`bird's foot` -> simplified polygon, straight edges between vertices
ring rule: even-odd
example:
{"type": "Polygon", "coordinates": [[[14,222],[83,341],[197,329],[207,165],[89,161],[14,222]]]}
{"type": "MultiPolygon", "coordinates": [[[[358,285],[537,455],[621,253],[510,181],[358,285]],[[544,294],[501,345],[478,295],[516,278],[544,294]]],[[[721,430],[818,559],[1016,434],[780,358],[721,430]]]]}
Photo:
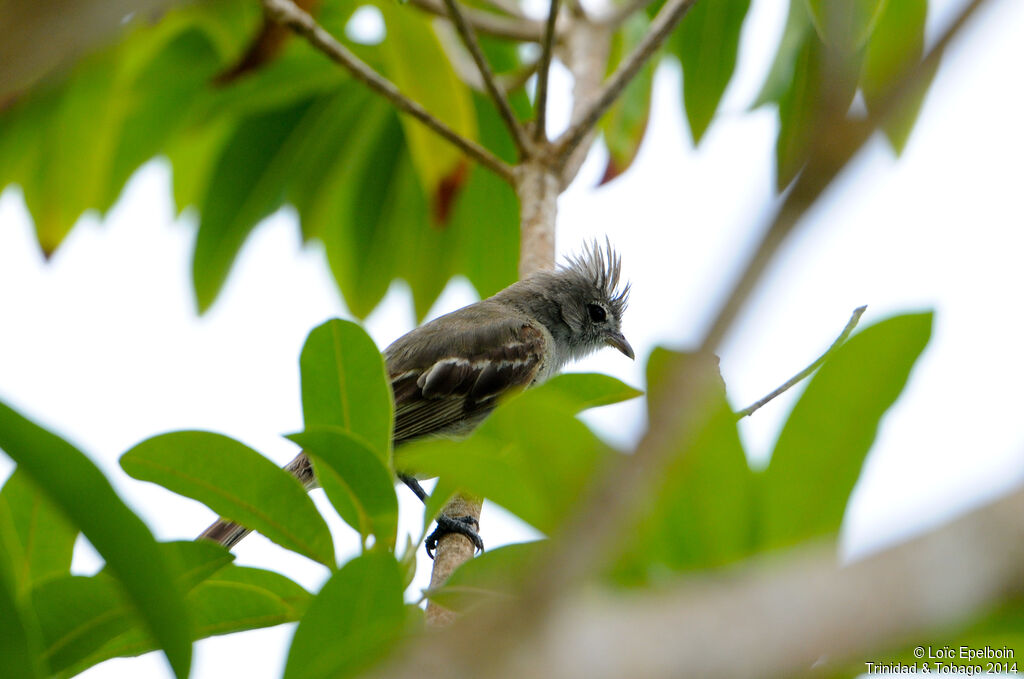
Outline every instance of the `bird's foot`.
{"type": "Polygon", "coordinates": [[[484,551],[484,544],[478,532],[479,524],[472,516],[450,517],[444,514],[439,514],[436,520],[437,528],[426,538],[425,545],[428,556],[433,559],[439,540],[444,536],[452,533],[461,535],[467,538],[479,552],[484,551]]]}

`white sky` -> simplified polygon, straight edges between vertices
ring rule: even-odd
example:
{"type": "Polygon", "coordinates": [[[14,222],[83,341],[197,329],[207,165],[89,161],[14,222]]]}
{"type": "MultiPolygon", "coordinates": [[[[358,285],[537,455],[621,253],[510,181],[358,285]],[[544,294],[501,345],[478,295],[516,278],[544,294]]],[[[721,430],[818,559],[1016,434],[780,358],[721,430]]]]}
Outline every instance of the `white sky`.
{"type": "MultiPolygon", "coordinates": [[[[724,375],[737,408],[765,394],[813,359],[832,341],[857,305],[869,304],[863,326],[893,313],[932,307],[937,311],[934,336],[903,397],[884,422],[850,506],[842,537],[844,554],[858,555],[920,531],[1020,483],[1024,476],[1024,433],[1020,424],[1024,323],[1020,314],[1024,139],[1021,129],[1024,2],[995,0],[947,55],[903,158],[895,161],[880,140],[872,144],[845,182],[829,193],[786,247],[720,353],[724,375]]],[[[301,247],[290,209],[269,218],[249,239],[215,308],[202,319],[194,314],[188,271],[195,216],[174,221],[168,192],[169,170],[156,161],[139,172],[108,220],[84,219],[49,263],[42,262],[18,190],[0,195],[0,398],[76,443],[96,461],[161,539],[191,539],[214,517],[203,506],[125,476],[116,461],[127,448],[153,434],[190,427],[224,432],[284,464],[296,450],[279,435],[301,429],[297,358],[307,332],[326,318],[346,315],[317,246],[301,247]]],[[[636,364],[609,350],[573,367],[605,372],[642,387],[645,358],[656,344],[685,348],[697,338],[760,230],[771,198],[775,113],[745,111],[764,78],[783,24],[785,2],[756,0],[746,23],[738,74],[726,95],[722,112],[699,150],[693,151],[679,115],[679,69],[659,70],[650,133],[634,169],[611,185],[593,190],[604,164],[603,149],[594,150],[579,179],[560,201],[558,252],[572,252],[586,238],[607,234],[621,251],[634,290],[624,328],[638,355],[636,364]]],[[[293,627],[287,626],[199,642],[193,677],[279,677],[293,627]]],[[[239,563],[279,569],[310,588],[320,587],[327,570],[255,536],[236,549],[239,563]]],[[[398,283],[365,325],[381,348],[413,326],[408,290],[398,283]]],[[[753,462],[762,465],[795,394],[778,399],[741,425],[753,462]]],[[[642,401],[592,411],[585,419],[609,441],[624,447],[636,438],[643,420],[642,401]]],[[[113,661],[81,675],[90,679],[169,675],[160,655],[113,661]]],[[[489,548],[531,536],[530,530],[489,504],[481,524],[489,548]]],[[[433,312],[439,314],[474,300],[467,284],[452,283],[433,312]]],[[[930,36],[962,2],[931,0],[930,36]]],[[[93,572],[99,561],[84,542],[76,553],[75,572],[93,572]]],[[[404,525],[415,526],[421,514],[410,494],[400,488],[404,525]]],[[[357,548],[352,533],[335,520],[337,546],[343,558],[357,548]]],[[[565,72],[554,80],[559,90],[552,125],[565,124],[565,72]]],[[[425,586],[429,565],[423,555],[415,587],[425,586]]],[[[0,455],[0,480],[12,465],[0,455]]]]}

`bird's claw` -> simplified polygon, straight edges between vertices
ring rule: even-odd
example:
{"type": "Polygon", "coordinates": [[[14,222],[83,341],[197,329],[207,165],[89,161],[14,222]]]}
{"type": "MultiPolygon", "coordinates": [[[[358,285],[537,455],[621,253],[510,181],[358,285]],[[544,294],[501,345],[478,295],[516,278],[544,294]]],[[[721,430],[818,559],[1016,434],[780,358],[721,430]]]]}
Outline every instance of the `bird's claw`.
{"type": "Polygon", "coordinates": [[[441,513],[437,518],[437,528],[425,539],[425,545],[428,556],[433,560],[439,540],[445,535],[454,533],[466,537],[474,546],[478,552],[484,551],[484,544],[477,531],[479,527],[477,520],[471,516],[450,517],[441,513]]]}

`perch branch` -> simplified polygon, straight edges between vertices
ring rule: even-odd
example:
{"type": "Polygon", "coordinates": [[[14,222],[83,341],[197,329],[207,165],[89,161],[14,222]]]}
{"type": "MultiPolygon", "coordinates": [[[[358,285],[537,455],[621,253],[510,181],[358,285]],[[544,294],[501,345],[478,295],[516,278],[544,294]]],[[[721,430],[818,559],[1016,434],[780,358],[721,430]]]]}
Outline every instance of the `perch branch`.
{"type": "Polygon", "coordinates": [[[649,31],[629,56],[619,66],[606,83],[601,91],[583,115],[565,131],[556,143],[556,151],[560,160],[564,163],[612,104],[615,102],[627,85],[663,43],[697,0],[669,0],[655,18],[649,31]]]}
{"type": "Polygon", "coordinates": [[[534,140],[538,142],[546,139],[546,116],[548,89],[551,61],[555,36],[555,28],[559,6],[559,0],[550,0],[550,6],[543,37],[541,57],[539,63],[536,100],[536,116],[533,134],[534,140]]]}
{"type": "MultiPolygon", "coordinates": [[[[540,23],[527,18],[515,17],[507,17],[466,7],[465,14],[467,20],[477,32],[494,37],[517,41],[539,43],[542,39],[542,27],[540,23]]],[[[409,4],[416,8],[443,18],[448,18],[448,13],[442,2],[438,0],[409,0],[409,4]]]]}
{"type": "Polygon", "coordinates": [[[861,306],[854,310],[847,324],[834,342],[822,355],[775,390],[747,407],[735,413],[737,420],[750,415],[775,398],[784,393],[809,376],[826,361],[829,356],[843,344],[855,328],[867,307],[861,306]]]}
{"type": "Polygon", "coordinates": [[[493,73],[485,58],[473,28],[467,21],[456,0],[444,0],[451,19],[460,35],[467,49],[470,53],[477,67],[487,92],[495,104],[518,150],[520,157],[524,157],[529,154],[530,148],[522,126],[513,111],[505,94],[498,86],[493,73]]]}
{"type": "Polygon", "coordinates": [[[298,7],[290,0],[262,0],[267,16],[274,21],[289,27],[334,61],[348,70],[355,78],[386,98],[399,110],[411,116],[464,152],[468,156],[509,182],[513,181],[512,169],[496,156],[475,142],[460,135],[447,125],[432,115],[418,103],[404,95],[393,83],[379,74],[357,57],[317,23],[309,14],[298,7]]]}

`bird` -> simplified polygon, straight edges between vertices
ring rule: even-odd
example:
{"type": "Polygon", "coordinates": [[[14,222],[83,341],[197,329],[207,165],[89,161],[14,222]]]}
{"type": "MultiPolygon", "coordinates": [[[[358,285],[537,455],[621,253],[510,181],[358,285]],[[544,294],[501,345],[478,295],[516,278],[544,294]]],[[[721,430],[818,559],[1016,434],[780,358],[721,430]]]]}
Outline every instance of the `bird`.
{"type": "MultiPolygon", "coordinates": [[[[568,364],[609,345],[632,360],[636,355],[620,329],[631,289],[628,282],[621,284],[621,258],[606,239],[603,248],[596,240],[589,243],[577,254],[569,256],[557,269],[537,271],[485,299],[429,321],[395,340],[383,353],[395,402],[393,447],[426,437],[438,436],[455,437],[468,434],[490,414],[504,397],[544,382],[568,364]]],[[[450,517],[442,514],[436,519],[438,527],[426,540],[426,551],[431,556],[440,536],[454,532],[467,536],[480,551],[484,548],[472,517],[450,517]]],[[[227,519],[218,519],[198,537],[213,540],[230,549],[251,531],[227,519]]],[[[284,467],[309,490],[318,487],[311,463],[303,452],[284,467]]],[[[412,470],[400,470],[397,475],[423,502],[427,496],[412,470]]]]}

